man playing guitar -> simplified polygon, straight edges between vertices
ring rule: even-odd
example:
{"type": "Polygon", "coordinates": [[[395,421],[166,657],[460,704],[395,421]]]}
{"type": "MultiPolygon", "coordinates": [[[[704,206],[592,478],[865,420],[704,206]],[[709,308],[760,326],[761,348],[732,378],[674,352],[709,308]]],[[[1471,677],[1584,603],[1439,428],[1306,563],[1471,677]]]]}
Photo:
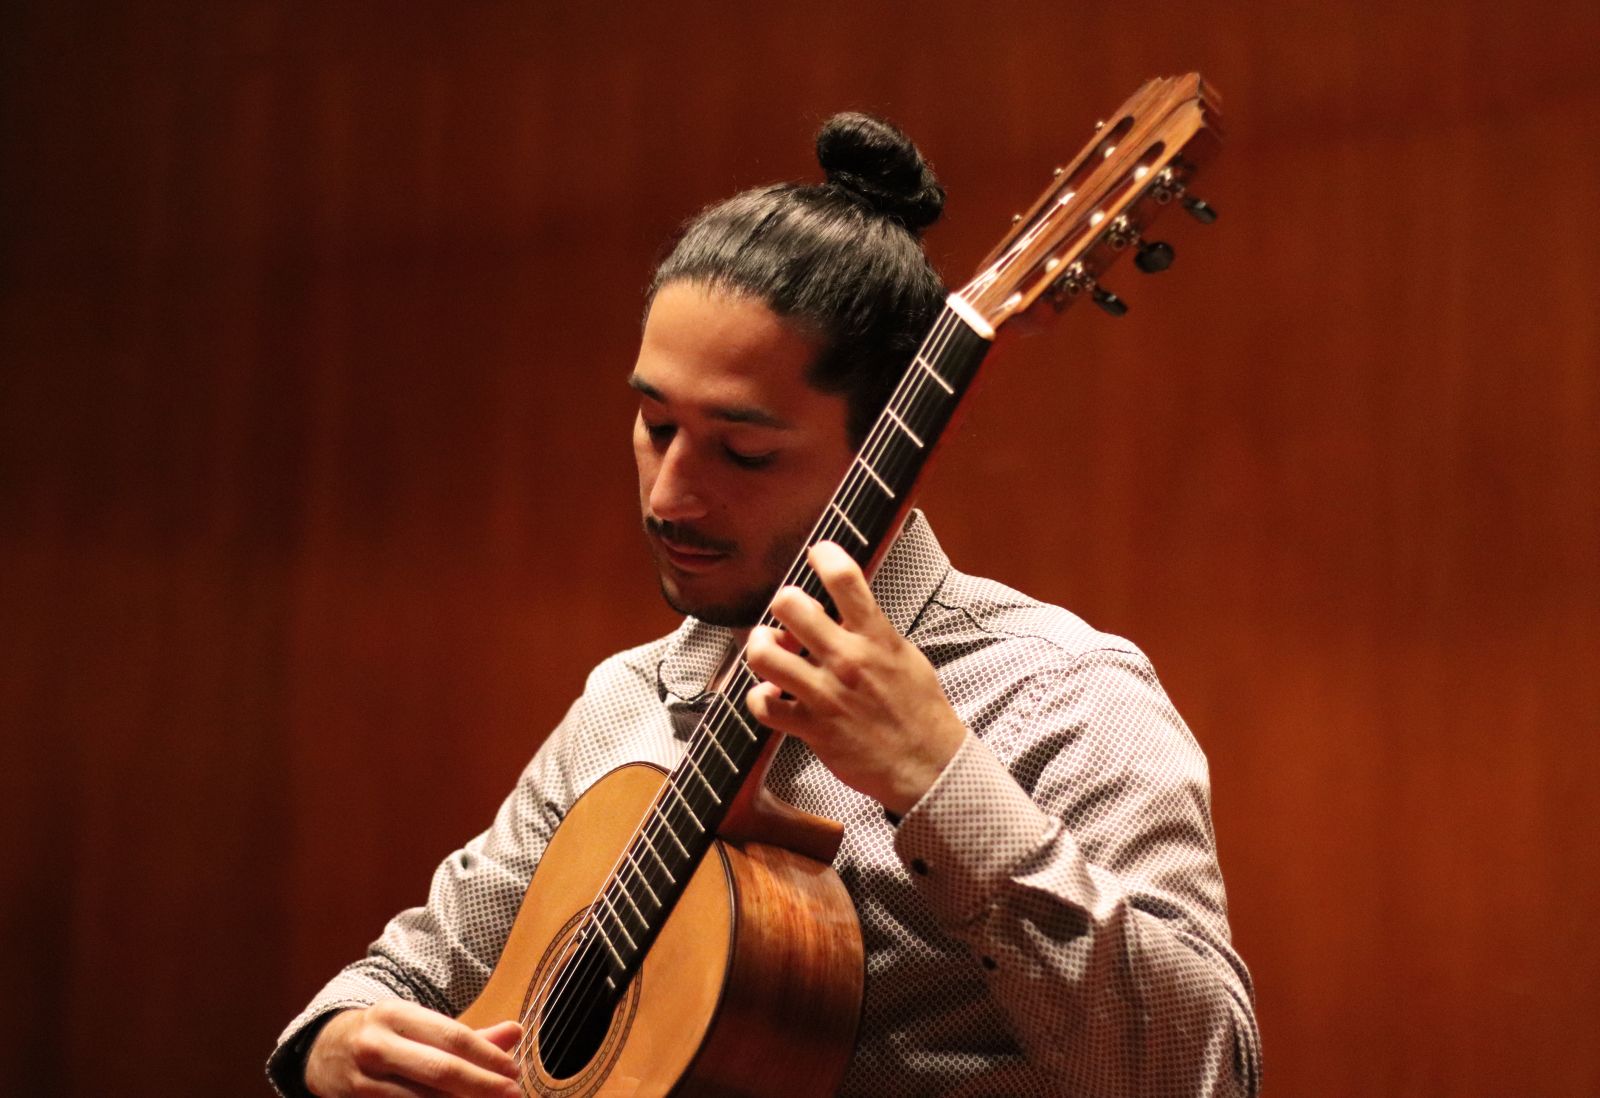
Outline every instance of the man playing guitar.
{"type": "Polygon", "coordinates": [[[666,600],[686,618],[673,635],[607,659],[523,774],[490,828],[442,864],[424,906],[397,915],[364,957],[336,976],[284,1033],[268,1072],[284,1094],[520,1096],[515,1050],[529,1035],[514,1020],[476,1029],[454,1019],[485,986],[551,831],[590,782],[631,759],[674,765],[726,652],[741,643],[757,677],[747,711],[764,726],[787,735],[766,780],[778,797],[846,825],[836,867],[860,918],[867,970],[859,1033],[840,1094],[883,1096],[946,1093],[1177,1096],[1254,1094],[1260,1050],[1249,976],[1231,946],[1211,826],[1206,762],[1139,649],[1066,612],[951,568],[922,514],[913,511],[871,580],[841,546],[823,540],[809,554],[836,613],[800,589],[779,585],[947,296],[917,237],[940,214],[944,193],[903,133],[866,115],[838,115],[818,136],[826,184],[764,186],[710,208],[691,221],[653,279],[639,354],[629,381],[640,397],[633,433],[644,527],[666,600]],[[767,607],[782,629],[758,623],[767,607]]]}

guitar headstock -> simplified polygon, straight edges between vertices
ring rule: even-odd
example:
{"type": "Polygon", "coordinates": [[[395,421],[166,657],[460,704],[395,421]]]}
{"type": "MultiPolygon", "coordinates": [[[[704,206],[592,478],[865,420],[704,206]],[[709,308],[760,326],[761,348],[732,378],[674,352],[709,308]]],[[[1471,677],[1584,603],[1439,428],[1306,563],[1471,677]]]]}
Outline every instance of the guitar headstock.
{"type": "Polygon", "coordinates": [[[1126,311],[1126,304],[1097,284],[1102,273],[1127,251],[1136,252],[1135,264],[1148,273],[1163,270],[1174,257],[1170,245],[1144,239],[1148,225],[1176,204],[1204,223],[1215,220],[1215,210],[1189,193],[1192,176],[1220,145],[1219,100],[1195,72],[1179,77],[1151,79],[1097,129],[1093,138],[1068,165],[1057,170],[1053,183],[1027,213],[1018,215],[1009,234],[985,260],[977,276],[958,292],[961,299],[994,328],[1046,301],[1059,312],[1081,297],[1090,297],[1116,316],[1126,311]]]}

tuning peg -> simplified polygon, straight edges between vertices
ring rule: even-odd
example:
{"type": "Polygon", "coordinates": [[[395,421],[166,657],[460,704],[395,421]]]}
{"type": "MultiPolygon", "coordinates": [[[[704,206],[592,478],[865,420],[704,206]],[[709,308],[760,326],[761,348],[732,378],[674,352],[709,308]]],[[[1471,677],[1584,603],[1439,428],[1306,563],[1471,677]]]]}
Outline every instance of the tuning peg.
{"type": "Polygon", "coordinates": [[[1218,215],[1214,208],[1204,201],[1192,196],[1186,196],[1183,200],[1183,205],[1189,214],[1202,224],[1213,224],[1217,219],[1218,215]]]}
{"type": "Polygon", "coordinates": [[[1129,308],[1126,302],[1110,291],[1096,284],[1092,290],[1092,297],[1096,304],[1111,316],[1120,317],[1126,314],[1129,308]]]}
{"type": "Polygon", "coordinates": [[[1147,274],[1152,274],[1164,271],[1170,267],[1175,258],[1175,252],[1171,245],[1157,241],[1147,241],[1140,244],[1134,259],[1134,264],[1141,271],[1147,274]]]}

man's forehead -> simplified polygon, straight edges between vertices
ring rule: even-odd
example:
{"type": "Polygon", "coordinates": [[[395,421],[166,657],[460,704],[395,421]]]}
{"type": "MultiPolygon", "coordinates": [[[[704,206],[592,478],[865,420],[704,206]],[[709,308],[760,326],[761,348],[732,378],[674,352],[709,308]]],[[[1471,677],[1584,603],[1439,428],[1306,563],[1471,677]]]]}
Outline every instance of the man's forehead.
{"type": "MultiPolygon", "coordinates": [[[[770,409],[756,404],[740,403],[715,403],[702,410],[710,418],[736,424],[745,424],[786,430],[792,426],[790,422],[770,409]]],[[[628,377],[628,385],[650,399],[669,406],[675,403],[674,395],[642,376],[637,369],[628,377]]]]}
{"type": "Polygon", "coordinates": [[[822,346],[817,338],[753,298],[690,282],[674,282],[662,287],[651,303],[630,385],[648,397],[682,412],[729,423],[788,429],[840,416],[841,398],[815,388],[810,375],[822,346]]]}

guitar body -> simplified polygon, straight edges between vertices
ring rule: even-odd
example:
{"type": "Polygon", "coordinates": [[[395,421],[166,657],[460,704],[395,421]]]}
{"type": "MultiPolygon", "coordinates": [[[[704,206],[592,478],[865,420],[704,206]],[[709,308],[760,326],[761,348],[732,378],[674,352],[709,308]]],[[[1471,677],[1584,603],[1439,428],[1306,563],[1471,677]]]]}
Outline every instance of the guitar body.
{"type": "Polygon", "coordinates": [[[460,1017],[476,1028],[508,1019],[527,1019],[528,1038],[518,1057],[526,1093],[543,1096],[830,1095],[837,1090],[853,1048],[864,977],[862,938],[850,898],[831,866],[767,843],[716,840],[688,881],[636,976],[629,982],[591,1056],[555,1078],[539,1045],[541,1002],[560,986],[554,977],[570,952],[566,947],[667,777],[653,765],[639,763],[615,769],[583,794],[555,833],[533,876],[497,967],[481,995],[460,1017]]]}

